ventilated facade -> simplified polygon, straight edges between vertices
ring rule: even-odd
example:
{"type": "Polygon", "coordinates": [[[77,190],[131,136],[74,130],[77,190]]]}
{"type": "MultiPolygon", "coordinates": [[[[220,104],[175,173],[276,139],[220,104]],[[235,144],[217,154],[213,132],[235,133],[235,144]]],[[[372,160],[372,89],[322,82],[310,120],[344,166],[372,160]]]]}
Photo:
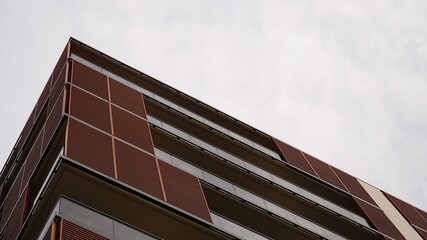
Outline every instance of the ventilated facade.
{"type": "Polygon", "coordinates": [[[74,39],[70,38],[13,149],[0,175],[1,204],[0,239],[264,239],[427,239],[427,213],[340,170],[308,154],[233,118],[74,39]]]}

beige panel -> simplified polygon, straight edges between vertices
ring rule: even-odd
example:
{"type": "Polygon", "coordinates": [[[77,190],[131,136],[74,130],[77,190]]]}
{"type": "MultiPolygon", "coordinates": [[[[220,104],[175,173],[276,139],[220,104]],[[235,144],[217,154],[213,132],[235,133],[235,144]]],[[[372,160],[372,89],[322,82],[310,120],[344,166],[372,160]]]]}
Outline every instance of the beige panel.
{"type": "Polygon", "coordinates": [[[424,240],[414,229],[387,198],[380,190],[365,182],[361,180],[357,179],[362,186],[368,193],[376,203],[383,211],[384,213],[396,227],[406,239],[417,240],[424,240]]]}

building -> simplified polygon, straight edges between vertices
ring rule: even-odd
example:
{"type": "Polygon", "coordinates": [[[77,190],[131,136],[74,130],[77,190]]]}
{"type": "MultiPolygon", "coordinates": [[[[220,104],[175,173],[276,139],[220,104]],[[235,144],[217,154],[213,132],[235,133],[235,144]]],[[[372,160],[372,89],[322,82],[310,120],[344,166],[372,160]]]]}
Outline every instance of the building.
{"type": "Polygon", "coordinates": [[[18,139],[0,175],[0,232],[1,239],[233,239],[427,239],[427,213],[302,151],[239,121],[76,40],[70,39],[18,139]]]}

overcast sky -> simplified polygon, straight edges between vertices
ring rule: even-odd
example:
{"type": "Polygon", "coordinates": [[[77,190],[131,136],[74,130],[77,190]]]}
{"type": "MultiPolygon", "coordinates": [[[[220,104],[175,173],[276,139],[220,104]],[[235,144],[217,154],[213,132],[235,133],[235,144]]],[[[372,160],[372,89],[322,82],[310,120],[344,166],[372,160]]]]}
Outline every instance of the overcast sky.
{"type": "Polygon", "coordinates": [[[427,211],[427,0],[386,1],[375,0],[339,1],[243,1],[218,0],[206,1],[63,1],[14,1],[0,0],[0,131],[0,165],[4,164],[67,41],[71,36],[121,61],[308,153],[427,211]]]}

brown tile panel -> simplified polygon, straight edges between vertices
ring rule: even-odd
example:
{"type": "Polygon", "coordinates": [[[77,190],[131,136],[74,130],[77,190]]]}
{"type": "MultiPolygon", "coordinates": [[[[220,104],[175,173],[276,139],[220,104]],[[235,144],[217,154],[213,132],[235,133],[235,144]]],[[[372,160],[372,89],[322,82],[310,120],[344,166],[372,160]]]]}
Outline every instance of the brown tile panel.
{"type": "Polygon", "coordinates": [[[413,206],[391,195],[387,193],[383,192],[387,197],[402,214],[411,224],[414,224],[421,228],[426,230],[427,232],[427,222],[418,212],[413,206]]]}
{"type": "Polygon", "coordinates": [[[160,179],[159,172],[156,161],[157,161],[154,157],[123,143],[119,141],[115,140],[115,148],[118,177],[119,180],[158,198],[164,200],[160,179]]]}
{"type": "Polygon", "coordinates": [[[60,96],[65,86],[66,77],[66,73],[65,68],[61,73],[58,79],[56,84],[52,87],[50,94],[48,108],[48,114],[49,114],[55,103],[60,96]]]}
{"type": "Polygon", "coordinates": [[[61,236],[62,236],[61,240],[74,240],[81,239],[100,240],[108,240],[108,238],[106,238],[89,230],[69,221],[62,219],[61,230],[61,236]]]}
{"type": "Polygon", "coordinates": [[[378,206],[366,191],[357,180],[356,178],[332,166],[331,167],[331,168],[335,173],[348,190],[350,193],[376,206],[378,206]]]}
{"type": "Polygon", "coordinates": [[[8,223],[6,224],[6,228],[4,236],[4,239],[16,239],[17,236],[21,228],[22,223],[22,219],[24,208],[26,198],[26,194],[24,193],[19,200],[15,208],[10,216],[8,223]]]}
{"type": "Polygon", "coordinates": [[[166,198],[168,202],[193,214],[201,218],[211,222],[210,213],[201,188],[198,178],[195,177],[173,166],[161,161],[159,161],[160,170],[165,190],[166,198]]]}
{"type": "Polygon", "coordinates": [[[36,108],[35,106],[31,113],[23,129],[21,135],[21,139],[19,140],[18,149],[17,147],[18,152],[20,150],[27,139],[29,135],[34,124],[34,119],[36,108]]]}
{"type": "Polygon", "coordinates": [[[414,207],[415,209],[424,219],[425,220],[427,221],[427,212],[424,211],[418,208],[414,207]]]}
{"type": "Polygon", "coordinates": [[[42,91],[42,92],[37,102],[37,112],[35,118],[36,119],[37,119],[41,112],[45,104],[48,99],[50,92],[50,77],[47,83],[42,91]]]}
{"type": "Polygon", "coordinates": [[[114,177],[114,166],[112,152],[112,137],[101,132],[70,118],[68,122],[68,136],[66,142],[66,155],[72,159],[77,161],[87,166],[111,177],[114,177]]]}
{"type": "Polygon", "coordinates": [[[404,237],[388,218],[383,212],[383,211],[370,205],[369,204],[358,199],[355,199],[358,204],[365,213],[372,223],[373,223],[377,230],[395,239],[396,240],[402,240],[406,239],[404,237]]]}
{"type": "Polygon", "coordinates": [[[112,79],[109,79],[110,91],[111,97],[111,101],[116,104],[142,117],[146,118],[144,106],[142,97],[141,93],[118,82],[112,79]]]}
{"type": "Polygon", "coordinates": [[[108,94],[107,77],[104,75],[88,67],[87,67],[80,63],[73,61],[72,69],[73,73],[71,82],[76,85],[102,98],[108,100],[108,94]]]}
{"type": "Polygon", "coordinates": [[[64,101],[63,103],[64,93],[65,95],[64,90],[61,94],[61,97],[59,97],[57,102],[54,105],[50,113],[51,114],[47,116],[47,119],[45,125],[45,132],[43,141],[42,154],[43,154],[55,132],[55,131],[63,116],[63,109],[64,101]]]}
{"type": "Polygon", "coordinates": [[[313,169],[309,164],[302,154],[301,151],[277,139],[273,138],[273,139],[281,153],[282,153],[282,157],[289,163],[294,166],[314,176],[317,176],[313,169]]]}
{"type": "Polygon", "coordinates": [[[27,156],[26,160],[25,161],[25,165],[23,178],[21,186],[21,192],[22,192],[31,175],[38,163],[40,159],[42,147],[42,143],[44,136],[44,126],[40,131],[40,132],[35,141],[30,151],[27,156]]]}
{"type": "Polygon", "coordinates": [[[70,106],[69,104],[70,111],[70,115],[74,116],[87,123],[106,132],[111,133],[111,124],[110,119],[109,104],[106,102],[75,87],[71,87],[70,92],[70,106]]]}
{"type": "Polygon", "coordinates": [[[66,64],[68,56],[68,47],[66,46],[61,55],[53,71],[52,76],[52,85],[54,85],[55,84],[58,77],[62,70],[65,69],[64,65],[66,64]]]}
{"type": "Polygon", "coordinates": [[[112,106],[113,126],[114,131],[114,135],[132,144],[149,152],[154,154],[154,151],[149,128],[148,122],[129,113],[114,106],[112,106]]]}
{"type": "Polygon", "coordinates": [[[4,202],[0,224],[0,232],[12,212],[13,209],[19,198],[20,188],[22,180],[23,172],[23,170],[21,169],[11,187],[9,190],[8,194],[5,199],[4,202]]]}
{"type": "Polygon", "coordinates": [[[334,186],[339,188],[347,192],[347,191],[344,185],[342,184],[340,180],[335,174],[332,170],[330,166],[322,161],[308,154],[304,153],[303,154],[307,160],[314,169],[318,176],[318,177],[334,186]]]}

